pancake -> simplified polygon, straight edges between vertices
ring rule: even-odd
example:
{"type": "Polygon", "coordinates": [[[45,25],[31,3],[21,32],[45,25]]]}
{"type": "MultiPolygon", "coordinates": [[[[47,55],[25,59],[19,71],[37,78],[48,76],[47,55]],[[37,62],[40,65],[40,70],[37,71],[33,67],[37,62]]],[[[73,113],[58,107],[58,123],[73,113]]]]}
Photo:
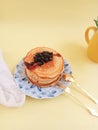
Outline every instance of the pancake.
{"type": "Polygon", "coordinates": [[[46,47],[39,47],[35,48],[29,51],[25,57],[24,58],[24,63],[26,67],[25,70],[25,72],[29,80],[34,84],[41,87],[45,87],[52,86],[56,84],[60,78],[64,69],[64,60],[61,54],[56,51],[53,49],[46,47]]]}

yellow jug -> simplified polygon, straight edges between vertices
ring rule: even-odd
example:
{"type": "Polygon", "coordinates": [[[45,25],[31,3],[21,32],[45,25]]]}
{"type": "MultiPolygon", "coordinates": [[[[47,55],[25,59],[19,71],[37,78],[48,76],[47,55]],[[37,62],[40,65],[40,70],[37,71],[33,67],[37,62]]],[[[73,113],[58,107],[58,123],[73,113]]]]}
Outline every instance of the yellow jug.
{"type": "MultiPolygon", "coordinates": [[[[85,32],[85,39],[88,45],[87,54],[90,59],[98,63],[98,28],[94,26],[90,26],[92,27],[88,27],[85,32]],[[90,31],[93,30],[93,35],[90,39],[90,31]]],[[[97,22],[96,26],[98,23],[98,21],[94,20],[97,22]]]]}

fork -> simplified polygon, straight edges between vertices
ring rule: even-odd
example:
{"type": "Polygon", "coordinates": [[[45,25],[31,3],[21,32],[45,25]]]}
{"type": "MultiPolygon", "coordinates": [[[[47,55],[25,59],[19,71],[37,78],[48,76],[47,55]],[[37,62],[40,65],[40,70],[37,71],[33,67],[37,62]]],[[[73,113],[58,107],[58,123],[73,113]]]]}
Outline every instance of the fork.
{"type": "Polygon", "coordinates": [[[71,93],[70,89],[71,88],[67,87],[61,83],[58,82],[57,85],[62,88],[63,88],[66,93],[68,94],[74,99],[83,107],[92,115],[96,117],[98,117],[98,113],[95,111],[96,110],[92,108],[80,101],[77,97],[72,94],[71,93]]]}

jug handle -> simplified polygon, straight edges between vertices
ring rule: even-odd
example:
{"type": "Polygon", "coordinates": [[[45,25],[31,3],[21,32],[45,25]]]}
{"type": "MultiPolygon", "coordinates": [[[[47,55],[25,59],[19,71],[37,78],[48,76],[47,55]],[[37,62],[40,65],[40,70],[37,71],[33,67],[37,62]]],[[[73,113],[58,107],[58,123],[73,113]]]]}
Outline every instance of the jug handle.
{"type": "Polygon", "coordinates": [[[95,33],[97,29],[95,26],[90,26],[92,27],[88,27],[85,32],[85,39],[88,45],[90,40],[89,34],[90,30],[93,30],[95,33]]]}

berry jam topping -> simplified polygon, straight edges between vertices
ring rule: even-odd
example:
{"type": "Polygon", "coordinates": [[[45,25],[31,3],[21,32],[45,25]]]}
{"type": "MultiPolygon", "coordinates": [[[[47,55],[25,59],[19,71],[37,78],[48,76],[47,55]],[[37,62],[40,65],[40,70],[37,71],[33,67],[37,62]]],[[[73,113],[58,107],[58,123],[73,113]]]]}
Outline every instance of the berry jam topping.
{"type": "Polygon", "coordinates": [[[33,66],[34,64],[34,62],[28,63],[29,62],[25,62],[25,65],[29,67],[29,66],[33,66]]]}
{"type": "Polygon", "coordinates": [[[25,62],[25,66],[26,65],[28,69],[32,69],[38,66],[44,65],[43,64],[53,60],[53,52],[44,51],[40,53],[36,53],[34,57],[34,61],[30,63],[25,62]]]}
{"type": "Polygon", "coordinates": [[[36,64],[37,62],[39,66],[43,65],[43,64],[48,62],[51,61],[52,61],[53,57],[53,53],[52,52],[44,51],[40,53],[36,53],[34,57],[34,61],[36,64]]]}

